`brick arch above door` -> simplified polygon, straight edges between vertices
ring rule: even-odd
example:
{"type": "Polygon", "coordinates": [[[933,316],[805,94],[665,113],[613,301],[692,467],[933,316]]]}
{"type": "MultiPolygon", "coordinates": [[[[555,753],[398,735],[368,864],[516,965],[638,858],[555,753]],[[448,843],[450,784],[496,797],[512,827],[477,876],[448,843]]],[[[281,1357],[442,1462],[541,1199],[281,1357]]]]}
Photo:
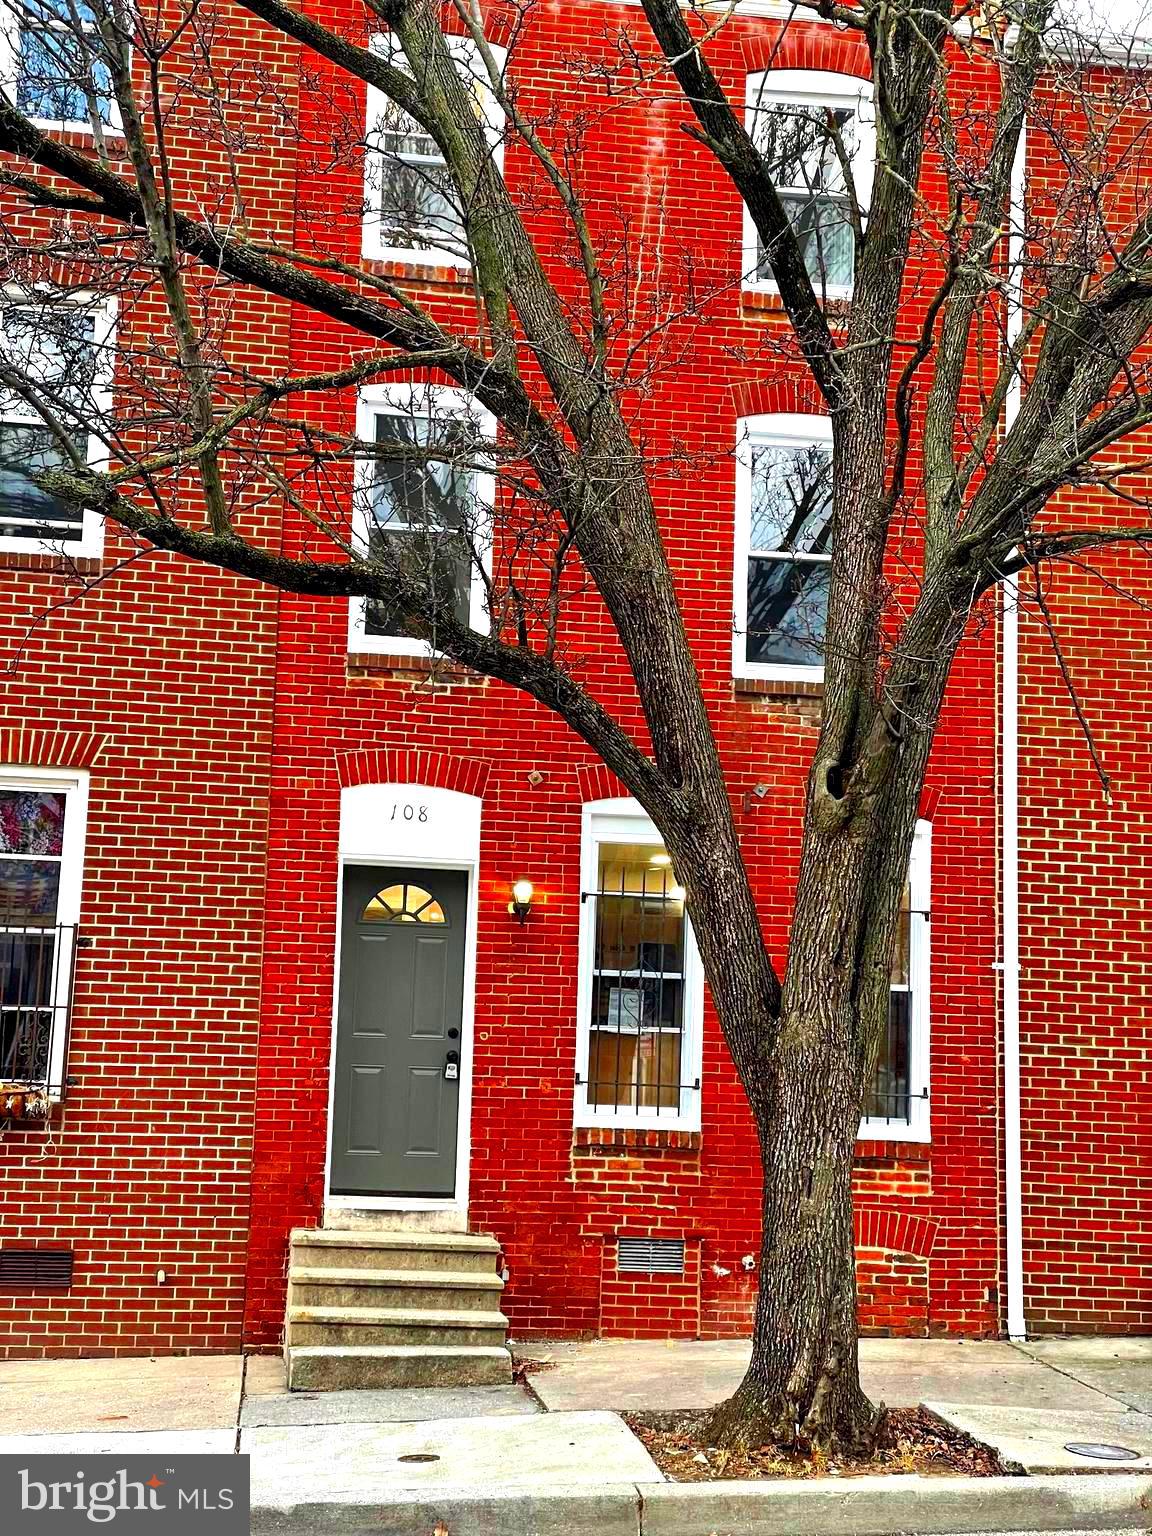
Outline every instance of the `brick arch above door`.
{"type": "Polygon", "coordinates": [[[486,760],[408,748],[379,747],[334,753],[340,787],[345,788],[367,784],[421,784],[479,797],[483,796],[491,771],[491,764],[486,760]]]}

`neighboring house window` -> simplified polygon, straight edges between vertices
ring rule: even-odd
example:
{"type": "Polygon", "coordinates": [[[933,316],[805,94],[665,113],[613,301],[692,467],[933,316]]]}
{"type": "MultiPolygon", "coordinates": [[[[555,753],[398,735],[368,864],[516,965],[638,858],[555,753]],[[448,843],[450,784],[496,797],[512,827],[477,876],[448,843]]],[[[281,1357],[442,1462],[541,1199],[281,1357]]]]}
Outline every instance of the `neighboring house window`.
{"type": "Polygon", "coordinates": [[[0,1084],[25,1084],[47,1088],[59,1096],[64,1082],[64,1058],[82,878],[87,783],[85,774],[59,775],[23,769],[0,769],[0,1084]]]}
{"type": "MultiPolygon", "coordinates": [[[[374,258],[468,266],[469,260],[464,215],[445,160],[434,138],[382,93],[370,86],[367,95],[367,123],[365,169],[364,255],[374,258]]],[[[473,100],[478,119],[483,123],[496,165],[502,162],[503,117],[493,98],[485,65],[469,39],[448,39],[461,77],[473,100]]],[[[374,48],[405,73],[410,73],[406,58],[388,34],[374,40],[374,48]]],[[[494,56],[503,64],[504,50],[493,49],[494,56]]]]}
{"type": "Polygon", "coordinates": [[[931,825],[922,820],[917,827],[908,878],[903,895],[892,966],[889,1014],[873,1082],[866,1097],[861,1137],[929,1140],[929,1106],[930,859],[931,825]]]}
{"type": "MultiPolygon", "coordinates": [[[[493,440],[494,422],[461,391],[428,385],[391,385],[363,391],[359,403],[358,438],[379,447],[379,457],[366,457],[358,466],[354,496],[354,540],[359,549],[369,554],[398,588],[405,585],[438,598],[445,612],[472,629],[487,630],[484,572],[490,549],[493,477],[482,465],[483,446],[493,440]],[[442,449],[444,459],[422,456],[442,449]]],[[[405,654],[428,654],[436,648],[406,632],[400,604],[353,599],[349,645],[352,650],[374,650],[405,654]]]]}
{"type": "Polygon", "coordinates": [[[17,107],[33,119],[56,126],[90,129],[94,119],[108,128],[118,126],[107,67],[100,56],[100,44],[91,8],[81,0],[22,0],[15,16],[9,18],[5,42],[10,58],[6,71],[17,107]]]}
{"type": "MultiPolygon", "coordinates": [[[[40,391],[45,404],[83,458],[94,467],[106,462],[106,447],[93,427],[106,427],[111,402],[110,385],[114,362],[111,307],[85,296],[44,304],[29,303],[25,294],[0,299],[0,357],[40,391]]],[[[100,518],[57,500],[30,478],[39,471],[68,467],[69,459],[58,437],[31,403],[0,380],[0,550],[22,550],[36,547],[75,555],[99,553],[101,532],[100,518]]]]}
{"type": "MultiPolygon", "coordinates": [[[[853,198],[864,217],[869,205],[875,146],[870,83],[851,76],[798,70],[771,70],[748,77],[746,125],[768,168],[801,247],[806,267],[820,297],[848,297],[851,293],[854,275],[855,241],[852,213],[853,198]]],[[[749,215],[745,212],[745,283],[775,288],[770,251],[765,248],[749,215]]]]}
{"type": "Polygon", "coordinates": [[[582,1125],[653,1125],[671,1128],[697,1128],[700,1123],[702,972],[685,907],[685,895],[656,830],[634,801],[597,802],[585,807],[582,864],[576,1122],[582,1125]]]}
{"type": "Polygon", "coordinates": [[[832,519],[832,432],[830,419],[813,415],[769,415],[743,419],[738,425],[734,595],[735,638],[734,669],[736,676],[820,680],[827,615],[832,519]]]}

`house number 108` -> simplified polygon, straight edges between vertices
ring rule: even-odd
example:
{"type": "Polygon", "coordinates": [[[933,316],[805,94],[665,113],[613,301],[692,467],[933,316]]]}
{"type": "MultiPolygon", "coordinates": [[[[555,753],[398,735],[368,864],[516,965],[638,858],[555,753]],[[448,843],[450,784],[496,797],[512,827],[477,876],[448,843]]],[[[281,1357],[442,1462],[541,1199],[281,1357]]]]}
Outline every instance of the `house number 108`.
{"type": "Polygon", "coordinates": [[[424,805],[414,805],[410,803],[400,804],[394,802],[390,819],[393,823],[398,819],[410,822],[415,821],[426,823],[428,819],[428,807],[424,805]]]}

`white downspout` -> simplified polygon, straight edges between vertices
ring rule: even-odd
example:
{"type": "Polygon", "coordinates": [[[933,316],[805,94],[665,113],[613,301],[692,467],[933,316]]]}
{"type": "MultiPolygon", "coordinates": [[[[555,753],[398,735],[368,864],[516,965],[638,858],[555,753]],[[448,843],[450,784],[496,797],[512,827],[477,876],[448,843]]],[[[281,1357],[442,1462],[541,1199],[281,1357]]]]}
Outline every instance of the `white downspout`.
{"type": "MultiPolygon", "coordinates": [[[[1009,577],[1001,585],[1001,645],[1002,929],[1002,994],[1003,1000],[1006,1311],[1008,1338],[1019,1341],[1027,1337],[1024,1303],[1020,998],[1019,841],[1019,611],[1017,582],[1009,577]]],[[[1026,120],[1022,124],[1012,172],[1010,200],[1009,282],[1006,336],[1009,347],[1019,338],[1022,324],[1026,146],[1026,120]]],[[[1011,427],[1020,408],[1020,381],[1018,372],[1012,379],[1005,401],[1005,430],[1011,427]]]]}

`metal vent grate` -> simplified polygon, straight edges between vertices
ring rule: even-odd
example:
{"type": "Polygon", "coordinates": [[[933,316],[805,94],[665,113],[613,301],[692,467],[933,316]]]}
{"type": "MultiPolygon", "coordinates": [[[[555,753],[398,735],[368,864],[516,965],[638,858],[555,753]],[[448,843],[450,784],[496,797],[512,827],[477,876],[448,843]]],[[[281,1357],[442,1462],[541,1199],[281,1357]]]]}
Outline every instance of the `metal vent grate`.
{"type": "Polygon", "coordinates": [[[70,1249],[30,1248],[0,1249],[0,1287],[41,1287],[67,1289],[71,1287],[73,1278],[74,1251],[70,1249]]]}
{"type": "Polygon", "coordinates": [[[683,1239],[663,1239],[648,1237],[619,1237],[618,1242],[618,1271],[623,1272],[639,1272],[673,1274],[684,1274],[684,1244],[683,1239]]]}

